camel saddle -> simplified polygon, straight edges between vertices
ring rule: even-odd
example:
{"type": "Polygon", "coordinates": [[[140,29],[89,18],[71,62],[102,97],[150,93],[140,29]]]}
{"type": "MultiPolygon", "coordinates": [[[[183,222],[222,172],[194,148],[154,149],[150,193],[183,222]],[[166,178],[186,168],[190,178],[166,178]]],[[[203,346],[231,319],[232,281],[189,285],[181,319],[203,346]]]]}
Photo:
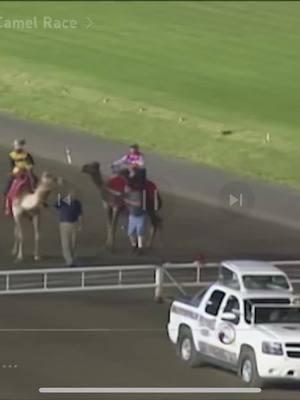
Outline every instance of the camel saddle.
{"type": "Polygon", "coordinates": [[[5,215],[8,216],[12,216],[13,214],[12,209],[12,205],[14,201],[19,195],[25,191],[32,193],[34,192],[34,180],[30,173],[26,173],[28,174],[23,174],[14,178],[6,197],[5,208],[5,215]]]}
{"type": "Polygon", "coordinates": [[[114,204],[122,208],[124,205],[123,198],[122,196],[124,193],[127,182],[126,178],[122,176],[114,176],[109,178],[106,182],[107,188],[109,192],[113,197],[114,195],[114,204]]]}

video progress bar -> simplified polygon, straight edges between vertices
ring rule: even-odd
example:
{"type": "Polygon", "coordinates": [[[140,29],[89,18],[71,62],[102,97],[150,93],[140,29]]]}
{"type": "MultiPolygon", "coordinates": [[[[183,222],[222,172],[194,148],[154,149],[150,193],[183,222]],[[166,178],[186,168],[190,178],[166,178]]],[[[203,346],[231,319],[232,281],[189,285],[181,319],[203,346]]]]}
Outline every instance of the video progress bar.
{"type": "Polygon", "coordinates": [[[243,394],[241,393],[254,394],[261,393],[261,388],[239,388],[221,387],[217,388],[209,387],[56,387],[43,387],[38,389],[41,394],[199,394],[203,393],[224,394],[243,394]]]}

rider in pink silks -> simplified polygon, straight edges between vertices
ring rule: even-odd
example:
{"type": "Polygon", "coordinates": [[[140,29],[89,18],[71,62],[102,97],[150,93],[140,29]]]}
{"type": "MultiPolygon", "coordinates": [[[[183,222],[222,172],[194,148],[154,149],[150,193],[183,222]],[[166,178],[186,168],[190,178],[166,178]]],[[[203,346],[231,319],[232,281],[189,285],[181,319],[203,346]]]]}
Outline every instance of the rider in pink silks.
{"type": "Polygon", "coordinates": [[[127,153],[122,157],[118,160],[113,163],[112,166],[113,169],[119,169],[123,167],[128,168],[130,172],[131,171],[141,168],[141,169],[145,168],[145,162],[143,153],[140,152],[138,144],[134,144],[129,147],[129,152],[127,153]]]}
{"type": "Polygon", "coordinates": [[[10,187],[6,196],[5,205],[5,216],[13,216],[12,210],[12,206],[14,198],[22,191],[26,188],[28,188],[29,192],[33,192],[36,183],[35,178],[32,173],[31,168],[21,167],[15,167],[12,172],[13,179],[11,183],[10,187]]]}

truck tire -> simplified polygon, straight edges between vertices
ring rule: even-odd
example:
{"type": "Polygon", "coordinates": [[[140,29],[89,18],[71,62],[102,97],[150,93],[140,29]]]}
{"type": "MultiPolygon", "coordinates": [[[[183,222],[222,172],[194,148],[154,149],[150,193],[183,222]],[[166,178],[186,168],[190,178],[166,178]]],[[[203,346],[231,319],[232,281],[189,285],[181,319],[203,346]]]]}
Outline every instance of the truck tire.
{"type": "Polygon", "coordinates": [[[177,353],[181,360],[190,367],[193,368],[201,366],[203,363],[200,353],[196,349],[194,343],[193,337],[191,331],[188,327],[184,327],[180,329],[179,337],[177,343],[177,353]]]}
{"type": "Polygon", "coordinates": [[[240,357],[239,363],[239,367],[238,371],[240,376],[245,384],[250,387],[254,387],[261,388],[263,387],[263,380],[260,376],[258,372],[255,353],[252,349],[248,348],[242,350],[240,357]]]}

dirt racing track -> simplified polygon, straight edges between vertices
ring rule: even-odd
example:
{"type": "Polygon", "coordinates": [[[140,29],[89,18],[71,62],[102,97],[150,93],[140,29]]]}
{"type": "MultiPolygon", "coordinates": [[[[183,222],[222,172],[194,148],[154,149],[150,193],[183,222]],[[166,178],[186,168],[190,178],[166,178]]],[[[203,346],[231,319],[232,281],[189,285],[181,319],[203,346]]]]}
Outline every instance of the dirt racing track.
{"type": "MultiPolygon", "coordinates": [[[[140,257],[132,256],[129,247],[126,233],[119,227],[117,235],[117,247],[113,255],[103,249],[105,237],[105,220],[98,192],[86,175],[82,174],[78,168],[36,157],[37,173],[47,170],[65,178],[71,186],[76,188],[83,202],[85,218],[83,231],[79,241],[78,253],[83,264],[139,263],[144,262],[162,261],[193,260],[201,254],[210,260],[214,259],[248,257],[273,259],[296,258],[300,255],[298,232],[278,225],[263,222],[226,211],[163,193],[164,206],[162,214],[164,218],[164,229],[157,238],[154,248],[146,252],[145,256],[140,257]]],[[[55,203],[55,197],[51,197],[49,201],[50,209],[45,209],[42,218],[42,234],[41,243],[43,260],[35,266],[54,266],[62,263],[59,242],[57,217],[51,204],[55,203]]],[[[13,224],[11,220],[4,217],[2,212],[0,216],[1,232],[0,249],[1,255],[0,264],[1,268],[11,267],[13,261],[11,254],[13,224]]],[[[28,221],[25,225],[26,232],[25,259],[24,267],[32,267],[32,242],[31,227],[28,221]]],[[[7,158],[8,148],[0,148],[0,181],[3,186],[8,172],[7,158]]]]}
{"type": "MultiPolygon", "coordinates": [[[[212,386],[241,387],[241,382],[234,375],[215,368],[188,369],[176,358],[175,353],[166,336],[168,304],[154,304],[152,291],[137,291],[1,296],[0,343],[0,400],[65,399],[107,399],[142,399],[141,395],[120,396],[44,395],[38,393],[38,387],[71,386],[94,386],[191,387],[212,386]]],[[[51,137],[46,135],[44,158],[37,158],[38,171],[47,170],[64,177],[79,190],[83,202],[85,215],[84,229],[80,237],[78,251],[82,265],[137,264],[171,261],[191,261],[201,254],[210,260],[229,258],[300,259],[298,231],[224,211],[163,193],[164,203],[164,229],[152,249],[143,256],[133,256],[130,252],[125,232],[119,227],[116,252],[112,255],[103,249],[105,233],[105,222],[98,193],[92,184],[77,168],[64,165],[47,159],[47,145],[51,146],[51,137]]],[[[42,227],[42,261],[33,265],[31,254],[32,245],[30,224],[26,228],[26,261],[17,268],[49,267],[62,265],[59,242],[57,220],[54,210],[50,207],[43,212],[42,227]]],[[[267,389],[259,395],[184,395],[185,398],[268,399],[298,399],[298,388],[285,388],[267,389]]],[[[12,244],[12,222],[0,215],[0,269],[16,268],[10,252],[12,244]]],[[[6,153],[9,149],[2,147],[0,153],[0,183],[4,182],[7,171],[6,153]]],[[[151,399],[181,399],[183,395],[151,395],[151,399]]],[[[88,146],[82,150],[88,152],[88,146]]]]}

